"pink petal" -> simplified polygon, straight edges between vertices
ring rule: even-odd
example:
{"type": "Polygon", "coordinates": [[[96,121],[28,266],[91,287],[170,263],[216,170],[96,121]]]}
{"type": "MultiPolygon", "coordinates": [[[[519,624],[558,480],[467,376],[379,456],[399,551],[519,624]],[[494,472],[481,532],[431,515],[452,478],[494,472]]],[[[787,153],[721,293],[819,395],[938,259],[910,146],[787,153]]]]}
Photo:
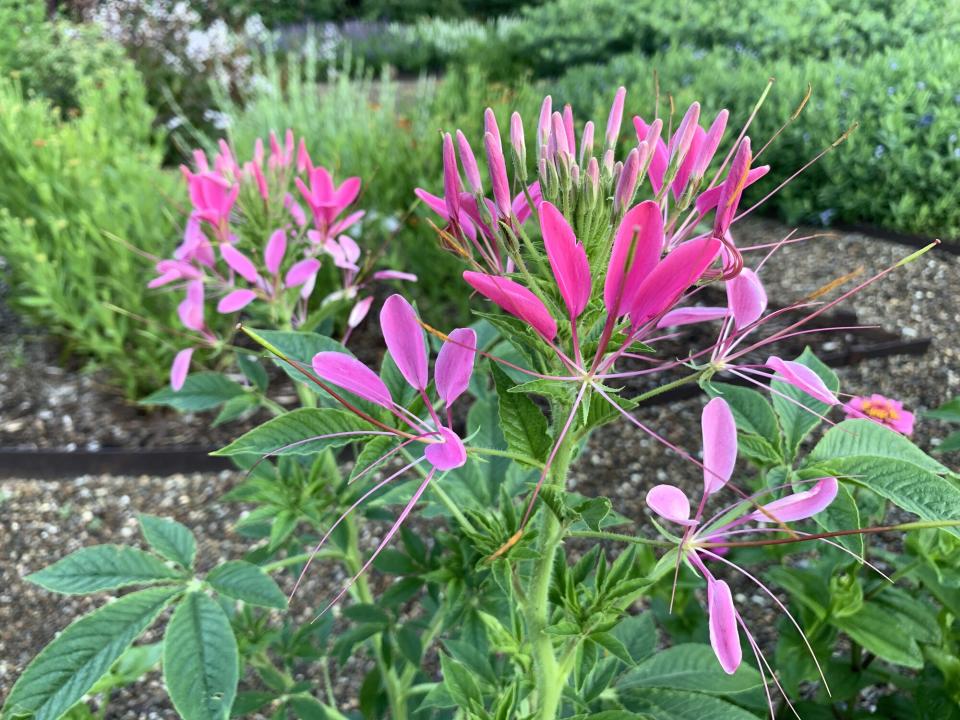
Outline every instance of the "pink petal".
{"type": "MultiPolygon", "coordinates": [[[[512,203],[512,210],[518,221],[522,226],[531,215],[532,212],[527,202],[525,193],[522,192],[517,194],[512,203]]],[[[536,209],[542,204],[542,194],[538,180],[530,185],[527,191],[536,209]]]]}
{"type": "Polygon", "coordinates": [[[478,292],[495,303],[508,313],[525,321],[546,340],[550,341],[556,336],[557,330],[556,322],[540,299],[528,289],[509,279],[497,276],[492,276],[472,271],[466,271],[462,274],[466,282],[478,292]]]}
{"type": "Polygon", "coordinates": [[[191,330],[198,331],[202,330],[204,326],[204,288],[202,280],[191,281],[187,286],[186,297],[178,306],[178,314],[180,319],[184,326],[191,330]]]}
{"type": "Polygon", "coordinates": [[[605,133],[605,137],[606,145],[610,147],[616,145],[620,132],[624,107],[626,91],[625,87],[622,86],[617,89],[608,117],[605,133]]]}
{"type": "Polygon", "coordinates": [[[424,454],[427,460],[437,469],[442,471],[454,469],[463,466],[466,461],[466,451],[462,441],[453,431],[447,428],[441,427],[438,431],[442,440],[440,443],[435,442],[427,445],[424,454]]]}
{"type": "Polygon", "coordinates": [[[417,197],[434,212],[442,217],[443,219],[448,220],[448,212],[446,204],[443,198],[436,196],[421,188],[416,188],[414,192],[417,197]]]}
{"type": "Polygon", "coordinates": [[[835,498],[838,492],[838,483],[835,477],[826,477],[819,480],[813,487],[808,490],[795,493],[762,506],[762,510],[757,510],[750,514],[749,519],[759,522],[790,522],[806,519],[820,512],[829,506],[835,498]]]}
{"type": "Polygon", "coordinates": [[[428,356],[423,333],[415,311],[408,301],[399,294],[393,294],[385,301],[380,312],[380,322],[383,336],[388,350],[406,381],[413,387],[419,390],[424,390],[428,382],[428,356]]]}
{"type": "Polygon", "coordinates": [[[657,264],[663,245],[663,227],[661,211],[657,203],[649,200],[640,203],[629,210],[620,222],[613,245],[604,288],[604,301],[609,314],[617,317],[634,303],[636,290],[657,264]],[[630,267],[625,266],[630,259],[630,267]]]}
{"type": "Polygon", "coordinates": [[[374,273],[372,277],[377,280],[398,280],[416,282],[418,278],[416,274],[393,270],[382,270],[374,273]]]}
{"type": "Polygon", "coordinates": [[[358,360],[346,354],[332,351],[325,351],[315,355],[312,362],[313,369],[320,378],[367,400],[388,408],[392,406],[392,398],[388,389],[381,379],[373,371],[358,360]]]}
{"type": "Polygon", "coordinates": [[[442,398],[448,407],[468,388],[475,361],[477,338],[475,331],[468,328],[458,328],[449,333],[449,340],[444,342],[437,356],[434,369],[435,382],[438,395],[442,398]]]}
{"type": "Polygon", "coordinates": [[[194,348],[188,348],[178,352],[175,357],[172,364],[170,374],[170,381],[171,387],[174,391],[178,391],[182,388],[189,370],[192,356],[194,348]]]}
{"type": "Polygon", "coordinates": [[[254,283],[258,282],[259,276],[255,266],[249,258],[230,244],[228,243],[221,243],[220,248],[221,256],[231,268],[249,282],[254,283]]]}
{"type": "Polygon", "coordinates": [[[335,191],[334,201],[336,205],[338,213],[354,202],[358,196],[361,188],[361,179],[358,177],[349,177],[335,191]]]}
{"type": "Polygon", "coordinates": [[[721,245],[720,241],[712,237],[700,237],[683,243],[671,252],[653,269],[636,290],[634,304],[629,310],[632,325],[637,328],[671,307],[689,287],[698,280],[718,255],[721,245]]]}
{"type": "Polygon", "coordinates": [[[725,307],[686,307],[668,311],[658,322],[656,327],[660,328],[673,327],[711,321],[729,316],[729,310],[725,307]]]}
{"type": "Polygon", "coordinates": [[[718,200],[716,217],[714,223],[714,235],[722,237],[729,227],[735,215],[743,191],[747,185],[752,157],[751,145],[749,137],[744,137],[741,141],[730,167],[727,178],[721,186],[721,191],[718,200]]]}
{"type": "Polygon", "coordinates": [[[487,132],[484,136],[484,141],[494,198],[501,217],[508,217],[512,209],[512,205],[509,182],[502,148],[499,137],[487,132]]]}
{"type": "Polygon", "coordinates": [[[703,447],[704,480],[705,492],[709,495],[721,489],[729,480],[733,471],[737,455],[737,432],[734,418],[727,402],[720,396],[709,401],[702,412],[701,423],[703,447]]]}
{"type": "Polygon", "coordinates": [[[374,296],[369,296],[357,302],[351,310],[348,317],[347,322],[348,327],[353,328],[357,327],[366,317],[374,300],[374,296]]]}
{"type": "Polygon", "coordinates": [[[266,268],[271,274],[276,275],[278,274],[286,249],[287,244],[285,231],[281,228],[273,232],[270,237],[264,251],[264,259],[266,268]]]}
{"type": "Polygon", "coordinates": [[[711,644],[721,666],[727,674],[735,673],[743,659],[737,623],[737,617],[730,588],[724,580],[708,580],[707,594],[708,598],[709,630],[711,644]]]}
{"type": "Polygon", "coordinates": [[[833,392],[826,386],[824,382],[813,370],[798,362],[792,361],[786,361],[774,356],[767,358],[766,366],[774,371],[779,375],[776,379],[781,380],[797,388],[816,399],[829,405],[840,404],[833,392]]]}
{"type": "Polygon", "coordinates": [[[654,192],[659,193],[668,164],[667,148],[660,135],[662,124],[658,119],[653,124],[648,125],[636,115],[633,120],[637,136],[639,141],[647,141],[649,146],[653,148],[649,166],[648,173],[654,192]]]}
{"type": "Polygon", "coordinates": [[[702,148],[706,140],[706,133],[701,127],[697,126],[694,129],[694,133],[687,152],[679,168],[671,188],[675,198],[679,199],[685,188],[699,157],[702,148]]]}
{"type": "Polygon", "coordinates": [[[217,306],[217,312],[223,314],[227,314],[238,311],[256,299],[256,293],[248,289],[238,289],[229,293],[220,300],[217,306]]]}
{"type": "Polygon", "coordinates": [[[688,498],[683,491],[673,485],[661,484],[653,487],[647,492],[645,500],[649,508],[666,520],[683,525],[696,525],[696,521],[690,519],[690,506],[688,498]]]}
{"type": "Polygon", "coordinates": [[[320,262],[314,258],[308,258],[295,263],[288,271],[284,281],[287,288],[295,287],[304,284],[317,273],[320,267],[320,262]]]}
{"type": "Polygon", "coordinates": [[[456,139],[458,150],[459,159],[472,192],[477,193],[483,193],[481,178],[475,156],[467,139],[463,133],[458,129],[456,132],[456,139]]]}
{"type": "Polygon", "coordinates": [[[728,111],[724,109],[719,112],[707,133],[697,153],[696,160],[692,167],[690,175],[695,179],[702,179],[711,162],[722,139],[728,119],[728,111]]]}
{"type": "Polygon", "coordinates": [[[741,329],[753,323],[760,318],[767,306],[767,295],[759,278],[755,272],[748,268],[744,268],[738,275],[727,282],[726,286],[729,306],[734,318],[737,329],[741,329]]]}
{"type": "Polygon", "coordinates": [[[449,220],[456,220],[459,216],[459,198],[461,190],[461,184],[455,151],[452,138],[449,133],[445,133],[443,139],[444,198],[446,207],[446,215],[449,220]]]}
{"type": "Polygon", "coordinates": [[[543,202],[540,208],[540,222],[546,253],[559,289],[572,319],[576,319],[583,311],[590,297],[591,283],[590,271],[585,251],[582,245],[578,243],[573,231],[565,218],[555,206],[548,202],[543,202]]]}
{"type": "Polygon", "coordinates": [[[331,226],[329,232],[332,235],[336,235],[343,232],[363,218],[366,212],[365,210],[359,210],[350,214],[341,220],[338,221],[331,226]]]}

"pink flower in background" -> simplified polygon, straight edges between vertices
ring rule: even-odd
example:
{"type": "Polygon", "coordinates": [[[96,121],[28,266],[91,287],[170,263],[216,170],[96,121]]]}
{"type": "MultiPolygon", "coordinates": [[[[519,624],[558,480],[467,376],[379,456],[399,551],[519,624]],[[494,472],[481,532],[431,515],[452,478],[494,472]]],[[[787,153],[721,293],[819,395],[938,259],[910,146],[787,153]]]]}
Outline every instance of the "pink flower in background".
{"type": "Polygon", "coordinates": [[[854,397],[842,407],[848,418],[864,418],[885,426],[904,435],[912,435],[915,418],[913,413],[903,409],[903,402],[877,394],[873,394],[869,396],[854,397]]]}
{"type": "Polygon", "coordinates": [[[190,199],[193,206],[193,214],[198,218],[210,224],[219,238],[225,239],[227,234],[227,225],[231,211],[238,197],[240,188],[239,184],[232,184],[222,176],[214,172],[203,172],[194,174],[185,169],[187,179],[190,199]]]}
{"type": "Polygon", "coordinates": [[[328,170],[322,167],[316,167],[309,170],[308,175],[309,184],[297,177],[295,183],[303,198],[312,211],[317,229],[326,237],[334,235],[345,228],[334,223],[336,218],[350,205],[355,201],[360,192],[361,182],[359,177],[350,177],[338,186],[334,184],[332,177],[328,170]]]}

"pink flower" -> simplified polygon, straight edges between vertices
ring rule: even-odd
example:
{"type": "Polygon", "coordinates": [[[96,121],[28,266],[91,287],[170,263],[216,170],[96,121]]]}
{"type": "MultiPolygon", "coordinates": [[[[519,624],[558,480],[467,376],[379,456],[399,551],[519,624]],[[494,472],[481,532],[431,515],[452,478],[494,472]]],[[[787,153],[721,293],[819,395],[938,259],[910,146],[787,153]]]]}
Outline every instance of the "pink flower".
{"type": "Polygon", "coordinates": [[[191,202],[196,216],[210,224],[221,237],[225,237],[227,225],[230,213],[239,193],[239,185],[230,183],[218,174],[210,172],[203,172],[196,174],[190,174],[188,178],[188,188],[191,202]]]}
{"type": "Polygon", "coordinates": [[[541,300],[531,291],[519,284],[506,278],[470,271],[464,271],[463,276],[467,283],[482,295],[495,303],[508,313],[525,321],[547,341],[552,341],[557,333],[557,323],[541,300]]]}
{"type": "Polygon", "coordinates": [[[317,228],[323,232],[327,231],[333,224],[337,216],[351,204],[355,201],[359,193],[361,184],[360,178],[356,177],[347,178],[341,185],[335,186],[328,170],[322,167],[316,167],[308,172],[309,186],[299,178],[295,178],[295,183],[303,198],[313,213],[317,228]]]}
{"type": "Polygon", "coordinates": [[[913,413],[903,409],[903,402],[878,394],[873,394],[869,396],[854,397],[842,407],[848,418],[864,418],[885,426],[897,432],[908,436],[912,434],[914,425],[915,417],[913,413]]]}
{"type": "Polygon", "coordinates": [[[178,305],[178,314],[181,321],[186,328],[199,332],[204,330],[204,286],[202,280],[193,280],[187,286],[186,298],[178,305]]]}
{"type": "Polygon", "coordinates": [[[591,291],[591,276],[585,250],[582,244],[578,243],[573,231],[566,219],[554,205],[548,202],[543,202],[540,208],[540,223],[545,248],[552,271],[572,321],[581,315],[589,300],[591,291]]]}
{"type": "Polygon", "coordinates": [[[765,365],[776,372],[775,379],[783,381],[799,389],[819,401],[829,405],[840,404],[835,395],[815,372],[801,363],[794,361],[787,361],[775,356],[770,356],[765,365]]]}
{"type": "Polygon", "coordinates": [[[191,360],[194,348],[187,348],[178,352],[173,361],[170,373],[170,383],[171,387],[174,391],[178,391],[182,388],[189,370],[191,360]]]}

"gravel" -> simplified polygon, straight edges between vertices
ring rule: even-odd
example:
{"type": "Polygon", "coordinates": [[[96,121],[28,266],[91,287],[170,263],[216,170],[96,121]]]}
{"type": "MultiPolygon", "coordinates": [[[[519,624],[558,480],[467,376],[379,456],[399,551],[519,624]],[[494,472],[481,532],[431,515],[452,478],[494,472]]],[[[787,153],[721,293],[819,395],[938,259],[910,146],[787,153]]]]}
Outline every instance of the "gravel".
{"type": "MultiPolygon", "coordinates": [[[[58,597],[21,581],[22,576],[79,547],[100,542],[140,542],[134,512],[145,511],[172,515],[198,532],[204,566],[242,555],[248,545],[229,528],[240,510],[214,501],[238,479],[235,473],[161,478],[82,477],[59,482],[36,482],[25,479],[0,482],[0,526],[10,531],[0,533],[0,687],[1,698],[27,661],[73,618],[101,603],[101,597],[58,597]]],[[[855,310],[862,322],[875,323],[906,337],[932,337],[932,349],[923,357],[893,357],[874,359],[839,370],[842,390],[856,394],[878,392],[902,399],[909,409],[923,412],[960,393],[960,349],[955,339],[960,301],[953,289],[960,285],[957,257],[932,251],[849,300],[843,307],[855,310]]],[[[671,482],[695,489],[701,481],[697,469],[628,423],[619,422],[598,430],[574,470],[570,486],[583,494],[604,494],[613,500],[615,509],[645,527],[643,496],[652,483],[671,482]]],[[[772,300],[782,304],[804,297],[834,278],[863,264],[869,274],[890,265],[911,252],[902,246],[857,234],[849,234],[785,247],[767,263],[762,273],[772,300]]],[[[635,414],[640,421],[658,430],[670,442],[695,453],[700,445],[698,420],[703,401],[691,400],[666,406],[642,408],[635,414]]],[[[139,718],[172,716],[157,677],[153,677],[121,694],[113,703],[110,717],[139,718]]],[[[777,223],[761,220],[748,222],[738,236],[740,246],[779,239],[787,230],[777,223]]],[[[922,447],[931,451],[948,429],[938,422],[918,417],[915,440],[922,447]]],[[[768,627],[772,613],[764,598],[740,584],[734,590],[768,627]]],[[[338,695],[348,698],[366,667],[359,661],[338,673],[338,695]]],[[[340,579],[319,570],[312,575],[304,596],[315,597],[340,579]]],[[[944,459],[956,465],[956,455],[944,459]]]]}

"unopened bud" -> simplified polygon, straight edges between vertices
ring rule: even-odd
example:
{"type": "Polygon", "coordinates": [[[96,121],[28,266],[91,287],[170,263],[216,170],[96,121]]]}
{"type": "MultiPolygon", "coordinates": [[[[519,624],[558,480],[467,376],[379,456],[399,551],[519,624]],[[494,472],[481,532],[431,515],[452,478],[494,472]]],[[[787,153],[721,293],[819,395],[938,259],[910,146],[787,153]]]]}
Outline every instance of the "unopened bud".
{"type": "Polygon", "coordinates": [[[544,98],[541,108],[538,126],[538,145],[545,145],[550,134],[551,128],[552,106],[552,99],[549,94],[544,98]]]}
{"type": "Polygon", "coordinates": [[[595,129],[592,121],[587,121],[584,127],[581,137],[581,143],[579,159],[580,165],[586,165],[588,161],[593,155],[594,135],[595,129]]]}
{"type": "Polygon", "coordinates": [[[617,91],[614,98],[608,118],[605,135],[606,147],[611,148],[615,147],[619,136],[624,108],[626,89],[621,86],[617,91]]]}
{"type": "Polygon", "coordinates": [[[625,211],[632,201],[636,191],[638,180],[640,160],[638,149],[634,148],[628,155],[618,179],[615,192],[613,208],[615,215],[625,211]]]}
{"type": "Polygon", "coordinates": [[[510,140],[514,153],[515,164],[517,165],[516,171],[521,180],[526,181],[526,154],[524,130],[521,117],[518,112],[513,112],[511,116],[510,127],[510,140]]]}
{"type": "Polygon", "coordinates": [[[456,130],[456,137],[460,161],[470,188],[475,194],[483,194],[481,177],[475,156],[464,134],[460,130],[456,130]]]}

